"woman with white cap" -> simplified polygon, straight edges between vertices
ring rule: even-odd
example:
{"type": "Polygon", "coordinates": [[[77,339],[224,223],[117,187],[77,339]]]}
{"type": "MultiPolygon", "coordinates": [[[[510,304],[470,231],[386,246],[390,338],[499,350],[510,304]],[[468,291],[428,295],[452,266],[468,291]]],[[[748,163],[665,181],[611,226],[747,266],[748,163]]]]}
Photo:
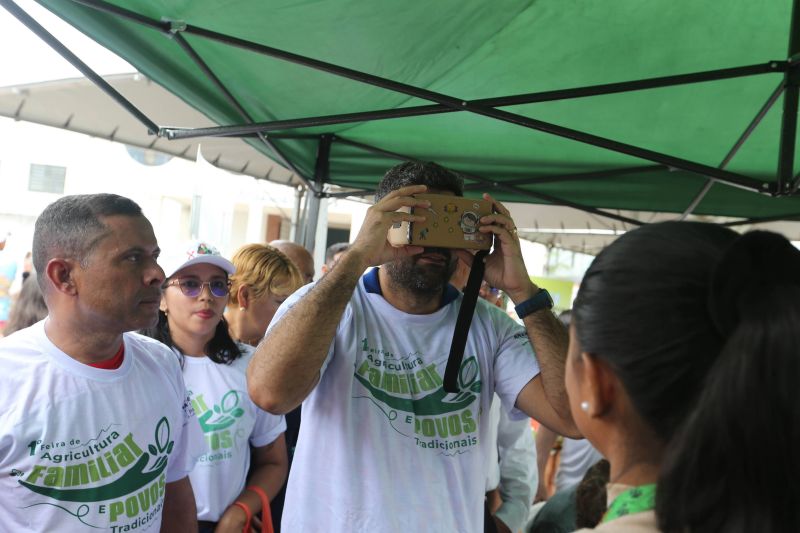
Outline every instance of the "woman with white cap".
{"type": "Polygon", "coordinates": [[[195,496],[200,531],[231,532],[249,531],[250,524],[257,525],[256,514],[265,509],[263,531],[271,531],[268,502],[281,488],[287,474],[287,456],[284,438],[285,424],[283,417],[269,414],[256,406],[247,395],[245,371],[254,349],[232,340],[223,316],[230,289],[229,276],[235,272],[235,267],[212,246],[202,242],[193,242],[180,255],[168,256],[162,261],[167,277],[164,284],[158,324],[146,334],[170,346],[181,359],[186,386],[206,440],[207,452],[200,459],[190,477],[195,496]],[[253,465],[247,480],[251,458],[251,444],[253,465]]]}

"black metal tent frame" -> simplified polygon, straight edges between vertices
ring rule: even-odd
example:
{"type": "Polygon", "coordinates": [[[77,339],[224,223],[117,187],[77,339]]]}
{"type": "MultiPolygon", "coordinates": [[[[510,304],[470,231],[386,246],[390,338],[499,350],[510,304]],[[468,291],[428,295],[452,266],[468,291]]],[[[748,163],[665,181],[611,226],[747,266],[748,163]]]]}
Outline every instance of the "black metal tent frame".
{"type": "MultiPolygon", "coordinates": [[[[634,225],[643,225],[641,221],[539,192],[524,189],[519,186],[562,181],[585,181],[634,173],[644,173],[665,170],[683,170],[707,179],[681,217],[690,215],[715,182],[773,196],[793,195],[800,185],[800,174],[793,176],[800,78],[800,0],[793,0],[787,59],[752,65],[590,86],[467,101],[450,96],[226,35],[178,21],[155,20],[100,0],[73,0],[69,1],[155,29],[175,41],[235,108],[245,123],[234,125],[193,129],[160,127],[111,86],[11,0],[0,0],[0,4],[145,125],[149,133],[169,139],[184,139],[202,137],[257,137],[285,167],[293,171],[316,197],[366,196],[374,191],[362,190],[332,193],[323,189],[329,181],[331,143],[336,142],[379,155],[400,160],[416,160],[411,156],[393,152],[328,133],[316,135],[273,133],[286,130],[455,112],[473,113],[649,161],[652,165],[499,182],[485,177],[453,169],[477,183],[467,186],[468,190],[490,188],[573,208],[634,225]],[[776,88],[718,166],[714,167],[549,123],[499,109],[506,106],[586,97],[776,73],[783,75],[776,88]],[[256,122],[219,78],[185,39],[183,34],[201,37],[374,86],[433,102],[428,105],[264,122],[256,122]],[[774,182],[767,182],[724,169],[783,93],[784,99],[776,177],[774,182]],[[316,139],[318,143],[314,177],[305,176],[271,140],[280,138],[316,139]]],[[[800,218],[799,213],[775,217],[741,219],[726,224],[731,226],[800,218]]]]}

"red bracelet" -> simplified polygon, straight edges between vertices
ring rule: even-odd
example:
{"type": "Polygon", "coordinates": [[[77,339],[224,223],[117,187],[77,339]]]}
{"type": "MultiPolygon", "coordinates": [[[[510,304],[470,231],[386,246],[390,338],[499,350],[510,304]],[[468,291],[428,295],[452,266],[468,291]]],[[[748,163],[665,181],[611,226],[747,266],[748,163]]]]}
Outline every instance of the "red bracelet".
{"type": "Polygon", "coordinates": [[[274,531],[271,516],[270,502],[265,492],[261,487],[255,485],[251,485],[244,488],[256,493],[260,498],[262,505],[262,533],[273,533],[274,531]]]}
{"type": "Polygon", "coordinates": [[[240,508],[245,511],[246,517],[246,521],[245,525],[243,529],[243,533],[250,533],[251,529],[252,513],[248,506],[244,503],[240,501],[235,501],[232,505],[240,508]]]}

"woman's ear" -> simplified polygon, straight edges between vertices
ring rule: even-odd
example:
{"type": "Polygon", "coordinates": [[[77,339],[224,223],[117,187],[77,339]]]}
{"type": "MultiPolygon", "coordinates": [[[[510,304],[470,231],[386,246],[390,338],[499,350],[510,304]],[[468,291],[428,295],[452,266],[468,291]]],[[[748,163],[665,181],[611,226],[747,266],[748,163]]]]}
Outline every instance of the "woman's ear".
{"type": "Polygon", "coordinates": [[[250,291],[248,286],[242,283],[237,290],[236,295],[237,300],[240,310],[244,310],[247,309],[251,302],[251,298],[250,291]]]}
{"type": "Polygon", "coordinates": [[[592,419],[603,415],[610,410],[615,401],[617,378],[606,361],[594,354],[582,352],[580,356],[583,364],[584,380],[584,394],[588,404],[586,412],[592,419]]]}

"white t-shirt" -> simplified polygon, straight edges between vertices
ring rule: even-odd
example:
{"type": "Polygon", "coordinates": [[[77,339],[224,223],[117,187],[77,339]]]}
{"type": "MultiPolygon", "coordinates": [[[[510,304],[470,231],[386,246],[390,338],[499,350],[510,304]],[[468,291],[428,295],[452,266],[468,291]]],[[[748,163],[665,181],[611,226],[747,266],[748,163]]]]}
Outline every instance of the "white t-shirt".
{"type": "Polygon", "coordinates": [[[126,526],[137,531],[159,532],[166,484],[186,477],[202,451],[194,445],[200,429],[186,392],[177,358],[166,346],[146,337],[129,333],[124,335],[124,359],[119,369],[107,370],[84,365],[62,352],[46,337],[43,321],[0,340],[0,491],[0,523],[5,531],[127,531],[126,526]]]}
{"type": "Polygon", "coordinates": [[[502,504],[494,514],[513,531],[519,531],[525,524],[538,483],[537,459],[534,438],[529,418],[518,420],[511,420],[505,411],[501,410],[499,397],[495,397],[491,404],[488,431],[489,440],[497,445],[490,450],[487,459],[487,469],[486,492],[499,488],[502,504]]]}
{"type": "Polygon", "coordinates": [[[207,357],[184,357],[183,374],[193,407],[204,434],[201,438],[205,449],[190,477],[197,505],[198,519],[216,522],[230,504],[234,502],[244,488],[250,462],[250,444],[256,447],[266,446],[279,437],[286,427],[283,416],[272,415],[258,408],[252,401],[247,393],[245,371],[254,351],[253,347],[238,344],[244,354],[229,365],[215,363],[207,357]]]}
{"type": "MultiPolygon", "coordinates": [[[[299,439],[289,479],[282,523],[284,531],[379,532],[482,532],[489,406],[496,390],[507,410],[512,410],[520,390],[540,371],[524,329],[495,307],[479,301],[467,341],[459,382],[462,392],[455,394],[444,393],[442,382],[461,296],[454,288],[447,294],[456,299],[430,315],[410,315],[395,309],[378,292],[377,269],[363,276],[344,312],[318,384],[304,403],[299,439]]],[[[273,324],[308,290],[310,286],[294,294],[279,310],[273,324]]]]}

